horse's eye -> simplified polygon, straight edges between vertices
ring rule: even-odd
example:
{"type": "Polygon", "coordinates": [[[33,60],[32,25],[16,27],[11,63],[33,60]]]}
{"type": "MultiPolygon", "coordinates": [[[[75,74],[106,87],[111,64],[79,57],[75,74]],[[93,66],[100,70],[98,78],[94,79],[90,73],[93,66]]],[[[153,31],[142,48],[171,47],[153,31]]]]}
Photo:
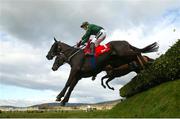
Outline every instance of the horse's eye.
{"type": "Polygon", "coordinates": [[[58,46],[58,49],[62,48],[60,47],[62,46],[58,46]]]}

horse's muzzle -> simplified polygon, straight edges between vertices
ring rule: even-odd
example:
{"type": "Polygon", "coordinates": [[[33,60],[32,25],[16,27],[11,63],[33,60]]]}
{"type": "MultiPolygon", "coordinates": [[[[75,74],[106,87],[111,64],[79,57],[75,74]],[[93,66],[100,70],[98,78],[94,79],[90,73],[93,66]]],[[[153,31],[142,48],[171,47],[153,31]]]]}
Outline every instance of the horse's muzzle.
{"type": "Polygon", "coordinates": [[[49,60],[52,60],[54,58],[52,56],[48,55],[45,57],[49,60]]]}
{"type": "Polygon", "coordinates": [[[55,71],[59,68],[53,66],[52,69],[54,71],[55,71]]]}

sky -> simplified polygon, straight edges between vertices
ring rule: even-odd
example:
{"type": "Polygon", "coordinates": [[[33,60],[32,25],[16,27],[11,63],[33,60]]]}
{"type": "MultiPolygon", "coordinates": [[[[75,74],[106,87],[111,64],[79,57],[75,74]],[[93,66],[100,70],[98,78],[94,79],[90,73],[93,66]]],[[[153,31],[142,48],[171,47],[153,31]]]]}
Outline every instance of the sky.
{"type": "MultiPolygon", "coordinates": [[[[0,106],[4,105],[23,106],[28,106],[41,103],[54,102],[58,94],[62,89],[67,81],[70,70],[70,67],[67,63],[60,67],[58,71],[54,72],[51,69],[53,62],[46,59],[47,53],[52,45],[54,36],[59,40],[73,46],[79,41],[85,32],[80,27],[81,23],[85,21],[102,26],[107,32],[107,39],[101,43],[103,44],[115,40],[126,40],[132,45],[141,48],[156,41],[159,45],[159,52],[144,54],[152,58],[158,58],[160,55],[165,53],[180,37],[180,0],[97,0],[65,0],[0,0],[0,106]]],[[[119,89],[133,78],[137,73],[132,72],[125,76],[116,78],[110,83],[115,89],[115,91],[103,88],[100,81],[101,77],[105,75],[105,72],[99,73],[96,80],[92,82],[91,78],[84,78],[79,81],[71,95],[69,102],[74,103],[93,103],[113,100],[121,98],[119,95],[119,89]]]]}

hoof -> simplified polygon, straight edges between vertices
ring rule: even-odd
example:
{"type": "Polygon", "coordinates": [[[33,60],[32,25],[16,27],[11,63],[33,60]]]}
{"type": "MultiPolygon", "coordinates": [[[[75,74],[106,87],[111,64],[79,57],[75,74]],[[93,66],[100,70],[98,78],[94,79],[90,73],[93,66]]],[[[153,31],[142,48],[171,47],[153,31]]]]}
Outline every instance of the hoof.
{"type": "Polygon", "coordinates": [[[56,97],[56,101],[61,101],[61,99],[57,98],[56,97]]]}
{"type": "Polygon", "coordinates": [[[92,81],[96,80],[94,79],[96,78],[92,78],[92,81]]]}

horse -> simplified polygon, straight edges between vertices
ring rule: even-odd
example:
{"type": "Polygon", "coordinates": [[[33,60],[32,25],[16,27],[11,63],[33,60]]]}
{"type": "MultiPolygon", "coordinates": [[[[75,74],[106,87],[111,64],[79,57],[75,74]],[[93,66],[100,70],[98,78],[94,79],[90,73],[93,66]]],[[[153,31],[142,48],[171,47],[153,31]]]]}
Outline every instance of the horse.
{"type": "MultiPolygon", "coordinates": [[[[103,80],[107,78],[109,79],[105,82],[108,88],[112,90],[114,90],[114,88],[109,86],[109,84],[108,83],[114,79],[114,78],[123,76],[133,71],[137,73],[139,73],[141,70],[140,66],[139,66],[137,61],[133,61],[128,64],[124,64],[117,67],[113,67],[110,65],[104,66],[106,67],[102,70],[106,72],[106,75],[101,78],[101,85],[105,88],[107,87],[104,85],[104,81],[103,80]]],[[[63,54],[60,54],[56,56],[53,66],[52,65],[52,70],[54,71],[59,70],[57,69],[65,63],[65,60],[63,54]]],[[[146,64],[145,65],[145,66],[152,63],[155,60],[151,58],[150,58],[147,56],[143,56],[143,58],[146,64]]],[[[92,79],[92,80],[96,80],[95,79],[96,76],[93,76],[92,79]]]]}
{"type": "MultiPolygon", "coordinates": [[[[118,67],[113,68],[113,67],[109,65],[103,69],[106,71],[106,75],[101,78],[101,85],[105,88],[107,87],[104,84],[103,80],[107,78],[109,79],[105,81],[107,82],[105,82],[108,88],[112,90],[114,90],[114,88],[109,86],[109,84],[108,83],[114,79],[114,78],[123,76],[133,71],[137,73],[138,73],[143,69],[139,67],[141,66],[139,66],[137,61],[133,61],[128,64],[121,65],[118,67]]],[[[155,60],[146,56],[143,56],[144,62],[145,60],[145,64],[147,67],[149,63],[150,64],[155,60]]],[[[93,77],[92,79],[94,80],[95,78],[93,77]]]]}
{"type": "Polygon", "coordinates": [[[63,106],[68,101],[73,90],[76,85],[81,78],[84,78],[94,76],[101,72],[105,66],[109,64],[112,66],[128,63],[134,60],[136,60],[140,61],[141,54],[142,53],[155,52],[158,48],[158,47],[156,42],[147,46],[144,48],[140,49],[135,47],[131,45],[126,41],[113,41],[109,42],[109,45],[111,50],[99,56],[95,61],[95,67],[90,64],[89,61],[95,57],[85,57],[84,52],[82,49],[73,47],[67,44],[60,41],[57,41],[54,37],[54,41],[55,41],[48,52],[47,56],[45,57],[49,60],[51,60],[60,53],[63,54],[66,63],[67,63],[71,66],[71,70],[67,81],[64,87],[61,92],[60,92],[56,98],[56,101],[61,101],[61,105],[63,106]],[[115,64],[114,62],[113,64],[113,60],[117,59],[117,57],[119,61],[115,64]],[[62,101],[61,98],[64,97],[62,101]]]}

